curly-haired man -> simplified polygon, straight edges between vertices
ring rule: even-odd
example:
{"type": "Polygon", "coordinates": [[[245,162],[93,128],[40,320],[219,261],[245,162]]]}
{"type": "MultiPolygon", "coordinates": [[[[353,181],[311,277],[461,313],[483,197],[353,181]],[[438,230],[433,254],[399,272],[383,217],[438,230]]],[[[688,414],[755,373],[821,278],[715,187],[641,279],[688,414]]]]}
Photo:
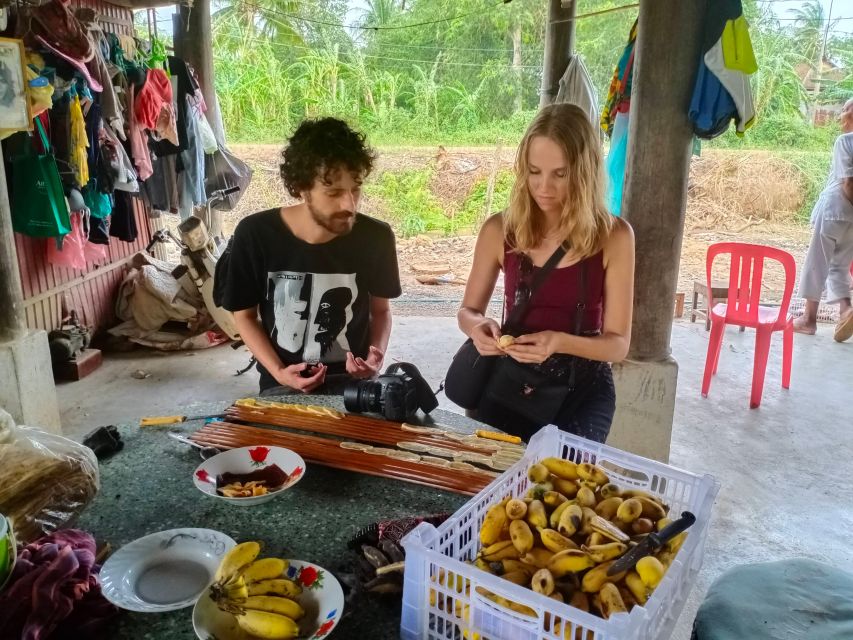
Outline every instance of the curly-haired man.
{"type": "Polygon", "coordinates": [[[223,306],[234,313],[240,335],[258,361],[261,395],[316,391],[339,392],[347,378],[370,378],[381,368],[392,324],[389,299],[401,295],[394,234],[387,224],[357,212],[363,181],[372,170],[376,155],[366,144],[364,136],[334,117],[304,121],[293,134],[282,154],[280,173],[288,193],[301,199],[300,203],[252,214],[238,224],[231,244],[223,306]]]}

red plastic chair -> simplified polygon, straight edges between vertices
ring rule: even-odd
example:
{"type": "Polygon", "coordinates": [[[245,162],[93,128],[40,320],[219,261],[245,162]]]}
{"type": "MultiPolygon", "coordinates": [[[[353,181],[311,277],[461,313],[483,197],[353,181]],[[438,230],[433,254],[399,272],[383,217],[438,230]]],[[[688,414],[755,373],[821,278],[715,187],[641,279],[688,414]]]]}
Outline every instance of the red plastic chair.
{"type": "Polygon", "coordinates": [[[710,311],[711,329],[701,394],[707,398],[712,375],[717,373],[724,330],[726,324],[756,328],[756,342],[750,408],[757,408],[761,401],[772,333],[783,330],[783,357],[782,388],[789,389],[792,364],[793,336],[793,319],[787,316],[795,280],[796,265],[793,257],[787,252],[768,246],[732,242],[714,244],[709,247],[706,262],[707,280],[710,287],[713,262],[719,255],[727,254],[731,256],[729,275],[728,301],[714,306],[710,311]],[[785,279],[783,299],[779,308],[760,306],[761,287],[765,260],[770,260],[780,263],[784,269],[785,279]]]}

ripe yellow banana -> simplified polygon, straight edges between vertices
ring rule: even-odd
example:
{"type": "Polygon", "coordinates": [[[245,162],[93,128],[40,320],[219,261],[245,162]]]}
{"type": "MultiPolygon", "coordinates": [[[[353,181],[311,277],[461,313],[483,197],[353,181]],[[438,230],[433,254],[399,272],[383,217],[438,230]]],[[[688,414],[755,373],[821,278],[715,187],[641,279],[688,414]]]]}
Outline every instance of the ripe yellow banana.
{"type": "Polygon", "coordinates": [[[531,588],[536,592],[548,596],[552,594],[555,588],[554,577],[546,567],[537,571],[531,578],[531,588]]]}
{"type": "Polygon", "coordinates": [[[551,529],[557,529],[559,525],[559,520],[564,510],[570,506],[571,502],[566,501],[555,508],[551,513],[549,517],[549,524],[551,529]]]}
{"type": "Polygon", "coordinates": [[[544,504],[539,500],[534,500],[528,505],[528,509],[526,519],[531,528],[535,530],[548,527],[548,519],[544,504]]]}
{"type": "Polygon", "coordinates": [[[685,531],[678,534],[674,537],[669,540],[666,544],[667,550],[674,554],[675,554],[680,550],[687,538],[688,533],[689,532],[685,531]]]}
{"type": "Polygon", "coordinates": [[[594,566],[593,560],[584,551],[571,549],[557,553],[551,558],[546,567],[555,578],[560,578],[570,573],[577,573],[594,566]]]}
{"type": "Polygon", "coordinates": [[[655,521],[659,520],[667,516],[668,509],[666,508],[657,501],[643,497],[635,498],[641,503],[642,509],[642,517],[645,517],[655,521]]]}
{"type": "Polygon", "coordinates": [[[528,507],[526,503],[522,500],[516,499],[512,499],[506,505],[505,509],[507,516],[510,520],[515,520],[523,518],[526,515],[528,507]]]}
{"type": "Polygon", "coordinates": [[[625,585],[631,593],[639,606],[644,606],[647,602],[649,591],[637,572],[632,570],[625,576],[625,585]]]}
{"type": "Polygon", "coordinates": [[[301,605],[295,601],[286,597],[272,596],[251,596],[241,603],[241,606],[247,609],[258,610],[283,615],[295,620],[298,620],[304,616],[305,612],[301,605]]]}
{"type": "Polygon", "coordinates": [[[616,613],[627,613],[627,608],[618,589],[615,584],[609,583],[605,583],[599,593],[602,614],[605,619],[616,613]]]}
{"type": "Polygon", "coordinates": [[[581,585],[583,591],[589,593],[595,593],[599,592],[604,584],[617,582],[625,577],[625,572],[621,572],[612,576],[608,576],[608,571],[616,560],[612,560],[603,563],[596,566],[585,574],[582,580],[581,585]]]}
{"type": "Polygon", "coordinates": [[[583,518],[583,508],[576,504],[572,504],[563,511],[560,517],[558,525],[558,531],[567,537],[571,537],[578,531],[581,526],[583,518]]]}
{"type": "Polygon", "coordinates": [[[616,514],[616,519],[623,523],[629,524],[640,518],[643,512],[643,505],[638,498],[631,498],[624,501],[618,506],[616,514]]]}
{"type": "Polygon", "coordinates": [[[588,507],[582,507],[582,516],[581,525],[578,531],[578,533],[584,536],[592,535],[593,531],[591,527],[591,522],[593,518],[598,517],[594,510],[588,507]]]}
{"type": "Polygon", "coordinates": [[[623,502],[622,498],[615,496],[611,496],[613,497],[605,498],[599,502],[595,508],[596,514],[607,520],[613,520],[616,516],[617,511],[619,507],[623,502]]]}
{"type": "Polygon", "coordinates": [[[624,499],[621,489],[616,484],[612,483],[607,483],[601,487],[599,493],[603,499],[607,499],[613,497],[621,497],[624,499]]]}
{"type": "Polygon", "coordinates": [[[225,554],[216,571],[214,577],[214,582],[220,582],[236,573],[245,566],[254,561],[259,554],[261,549],[259,543],[254,541],[249,541],[237,545],[231,549],[225,554]]]}
{"type": "Polygon", "coordinates": [[[302,593],[302,587],[294,581],[287,579],[281,578],[279,579],[270,579],[257,581],[248,586],[248,595],[253,596],[270,595],[294,598],[302,593]]]}
{"type": "Polygon", "coordinates": [[[634,534],[638,535],[642,535],[650,533],[654,530],[655,526],[651,520],[647,518],[639,518],[631,524],[631,530],[634,534]]]}
{"type": "Polygon", "coordinates": [[[284,574],[288,567],[288,562],[279,558],[264,558],[253,562],[247,567],[242,570],[241,574],[247,584],[264,580],[280,578],[284,574]]]}
{"type": "Polygon", "coordinates": [[[557,491],[570,499],[575,497],[579,488],[579,486],[575,480],[568,480],[552,474],[549,480],[553,486],[555,491],[557,491]]]}
{"type": "Polygon", "coordinates": [[[604,470],[596,465],[588,463],[583,463],[578,465],[577,466],[577,472],[579,477],[583,480],[591,481],[598,486],[602,486],[609,483],[609,478],[604,470]]]}
{"type": "Polygon", "coordinates": [[[638,561],[635,567],[635,570],[646,587],[653,589],[658,586],[666,573],[666,569],[660,561],[655,556],[645,556],[638,561]]]}
{"type": "Polygon", "coordinates": [[[579,478],[578,471],[578,465],[571,461],[553,457],[541,459],[540,464],[544,466],[553,474],[566,480],[576,480],[579,478]]]}
{"type": "Polygon", "coordinates": [[[530,580],[530,574],[525,571],[512,571],[503,574],[502,573],[500,577],[513,583],[522,586],[527,586],[530,580]]]}
{"type": "Polygon", "coordinates": [[[531,550],[534,544],[534,538],[529,526],[524,520],[512,520],[509,526],[509,531],[512,542],[518,552],[519,555],[524,554],[531,550]]]}
{"type": "Polygon", "coordinates": [[[578,546],[570,539],[564,536],[552,529],[543,529],[539,531],[542,544],[546,549],[555,554],[570,549],[577,550],[578,546]]]}
{"type": "Polygon", "coordinates": [[[488,562],[494,562],[509,558],[518,559],[519,553],[515,547],[512,540],[502,540],[491,545],[481,550],[480,557],[488,562]]]}
{"type": "Polygon", "coordinates": [[[544,493],[542,501],[545,505],[553,509],[568,501],[568,499],[563,494],[556,491],[549,491],[544,493]]]}
{"type": "Polygon", "coordinates": [[[529,578],[535,572],[536,568],[520,560],[512,559],[503,559],[502,564],[503,574],[521,571],[526,572],[529,578]]]}
{"type": "Polygon", "coordinates": [[[589,547],[583,547],[582,550],[586,551],[595,563],[599,564],[619,557],[627,551],[627,545],[619,542],[612,542],[601,545],[589,547]]]}
{"type": "Polygon", "coordinates": [[[502,530],[508,520],[506,509],[504,504],[500,503],[494,505],[487,510],[480,532],[480,541],[482,545],[491,545],[499,539],[502,530]]]}
{"type": "Polygon", "coordinates": [[[536,547],[520,558],[521,561],[536,568],[541,568],[546,567],[554,553],[546,549],[536,547]]]}
{"type": "Polygon", "coordinates": [[[528,479],[534,483],[541,483],[547,480],[550,474],[549,470],[543,464],[535,463],[528,470],[528,479]]]}
{"type": "Polygon", "coordinates": [[[299,633],[299,627],[294,620],[286,616],[270,612],[254,610],[247,610],[236,617],[239,626],[245,631],[250,634],[266,640],[284,640],[297,637],[299,633]]]}
{"type": "Polygon", "coordinates": [[[489,562],[479,556],[475,559],[474,563],[477,568],[490,574],[493,574],[494,572],[491,567],[489,562]]]}
{"type": "Polygon", "coordinates": [[[597,500],[593,489],[587,486],[581,486],[578,491],[576,498],[577,504],[583,507],[593,508],[596,506],[597,500]]]}

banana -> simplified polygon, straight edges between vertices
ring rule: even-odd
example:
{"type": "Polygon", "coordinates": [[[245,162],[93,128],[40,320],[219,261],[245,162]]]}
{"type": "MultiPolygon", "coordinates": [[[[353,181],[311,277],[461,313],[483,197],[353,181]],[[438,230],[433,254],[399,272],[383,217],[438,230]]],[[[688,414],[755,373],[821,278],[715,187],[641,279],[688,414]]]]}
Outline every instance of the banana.
{"type": "Polygon", "coordinates": [[[641,517],[643,510],[643,506],[639,499],[635,498],[629,498],[621,503],[617,509],[616,518],[619,522],[629,524],[641,517]]]}
{"type": "Polygon", "coordinates": [[[250,634],[266,640],[283,640],[297,637],[299,633],[299,627],[293,619],[279,614],[256,610],[245,610],[245,612],[237,616],[238,625],[245,631],[250,634]]]}
{"type": "Polygon", "coordinates": [[[539,569],[532,577],[531,582],[532,591],[548,596],[553,593],[555,588],[554,577],[547,568],[539,569]]]}
{"type": "Polygon", "coordinates": [[[600,533],[596,531],[594,531],[587,540],[586,545],[590,547],[605,544],[611,540],[600,533]]]}
{"type": "Polygon", "coordinates": [[[643,606],[646,604],[648,597],[649,591],[637,572],[632,570],[628,572],[625,578],[625,585],[632,594],[638,605],[643,606]]]}
{"type": "Polygon", "coordinates": [[[248,590],[244,580],[237,572],[219,582],[213,583],[210,588],[210,598],[216,602],[218,607],[227,611],[231,604],[243,600],[249,596],[248,590]]]}
{"type": "Polygon", "coordinates": [[[596,465],[588,463],[584,463],[577,465],[577,472],[579,477],[583,480],[587,480],[593,482],[598,486],[602,486],[609,483],[609,478],[605,471],[596,465]]]}
{"type": "Polygon", "coordinates": [[[493,562],[509,558],[518,559],[519,555],[518,551],[515,547],[512,540],[502,540],[491,545],[481,550],[480,557],[489,562],[493,562]]]}
{"type": "Polygon", "coordinates": [[[483,523],[480,530],[480,541],[483,546],[494,544],[499,538],[502,530],[508,520],[506,509],[504,504],[500,503],[494,505],[487,510],[483,523]]]}
{"type": "Polygon", "coordinates": [[[645,586],[651,589],[656,588],[666,573],[666,569],[660,561],[655,556],[645,556],[638,561],[635,567],[635,570],[645,586]]]}
{"type": "Polygon", "coordinates": [[[613,497],[620,497],[624,498],[620,489],[617,485],[611,482],[606,484],[601,487],[599,492],[602,498],[607,499],[613,497]]]}
{"type": "Polygon", "coordinates": [[[557,529],[559,524],[559,520],[564,510],[569,507],[571,503],[570,501],[566,501],[561,504],[554,509],[551,513],[549,517],[549,524],[551,529],[557,529]]]}
{"type": "Polygon", "coordinates": [[[617,587],[611,583],[605,583],[599,593],[601,610],[604,618],[607,619],[612,615],[616,613],[627,613],[627,608],[617,587]]]}
{"type": "Polygon", "coordinates": [[[623,502],[622,498],[615,496],[605,498],[599,502],[595,508],[596,514],[608,520],[613,520],[616,516],[617,511],[619,507],[623,502]]]}
{"type": "Polygon", "coordinates": [[[672,523],[672,519],[668,518],[669,517],[664,517],[657,521],[656,526],[656,530],[659,532],[663,530],[666,526],[672,523]]]}
{"type": "Polygon", "coordinates": [[[552,529],[543,529],[539,532],[543,547],[555,554],[570,549],[577,550],[578,546],[571,540],[552,529]]]}
{"type": "Polygon", "coordinates": [[[593,508],[596,506],[597,500],[593,489],[587,486],[581,486],[578,491],[576,498],[577,504],[583,507],[593,508]]]}
{"type": "Polygon", "coordinates": [[[495,573],[494,572],[491,567],[489,562],[485,560],[481,557],[477,557],[474,562],[475,566],[481,570],[491,574],[495,573]]]}
{"type": "Polygon", "coordinates": [[[562,494],[556,491],[549,491],[544,493],[542,501],[547,507],[555,508],[568,501],[568,499],[562,494]]]}
{"type": "Polygon", "coordinates": [[[565,480],[577,480],[579,477],[577,469],[578,465],[571,461],[553,457],[541,459],[540,464],[544,466],[554,475],[565,480]]]}
{"type": "Polygon", "coordinates": [[[619,542],[627,543],[631,538],[610,522],[604,519],[599,516],[595,516],[590,522],[592,530],[601,534],[609,539],[619,542]]]}
{"type": "Polygon", "coordinates": [[[528,470],[528,479],[532,482],[537,484],[544,482],[548,479],[550,472],[548,468],[542,464],[538,463],[534,463],[528,470]]]}
{"type": "Polygon", "coordinates": [[[529,578],[535,572],[536,568],[520,560],[510,559],[504,559],[501,564],[502,564],[503,575],[510,573],[521,571],[526,572],[529,578]]]}
{"type": "Polygon", "coordinates": [[[581,587],[584,592],[591,593],[595,593],[599,592],[604,584],[609,583],[616,583],[625,577],[625,572],[621,572],[612,576],[608,576],[608,571],[616,560],[612,560],[603,563],[596,566],[585,574],[581,583],[581,587]]]}
{"type": "Polygon", "coordinates": [[[214,575],[214,581],[219,582],[237,572],[245,566],[254,561],[259,554],[261,549],[259,543],[254,541],[240,543],[231,549],[224,555],[222,560],[214,575]]]}
{"type": "Polygon", "coordinates": [[[550,481],[546,481],[533,485],[529,490],[528,488],[528,493],[532,499],[541,500],[546,492],[553,491],[554,487],[550,481]]]}
{"type": "Polygon", "coordinates": [[[563,511],[560,517],[557,529],[559,532],[567,537],[571,537],[578,531],[581,526],[583,518],[583,510],[578,504],[572,504],[563,511]]]}
{"type": "Polygon", "coordinates": [[[658,558],[663,566],[667,569],[670,567],[675,558],[676,554],[667,550],[665,550],[658,553],[658,558]]]}
{"type": "Polygon", "coordinates": [[[626,544],[618,542],[611,542],[606,544],[589,547],[582,547],[582,550],[588,553],[594,562],[598,564],[617,558],[624,554],[628,548],[626,544]]]}
{"type": "Polygon", "coordinates": [[[528,505],[528,509],[526,519],[528,523],[534,530],[548,527],[548,519],[544,505],[540,500],[534,500],[528,505]]]}
{"type": "Polygon", "coordinates": [[[626,607],[629,612],[638,604],[636,600],[633,595],[629,589],[623,585],[617,585],[619,592],[626,607]]]}
{"type": "Polygon", "coordinates": [[[675,554],[680,550],[686,540],[688,534],[687,530],[678,534],[674,537],[667,541],[666,546],[668,551],[675,554]]]}
{"type": "Polygon", "coordinates": [[[584,536],[589,536],[593,532],[591,525],[592,518],[598,517],[594,510],[588,507],[582,507],[582,516],[581,525],[578,531],[578,533],[584,536]]]}
{"type": "Polygon", "coordinates": [[[641,497],[636,498],[642,504],[642,516],[650,519],[656,521],[667,516],[668,509],[658,502],[649,498],[641,497]]]}
{"type": "Polygon", "coordinates": [[[568,498],[571,499],[575,497],[579,488],[579,486],[576,481],[568,480],[552,474],[549,479],[555,490],[562,494],[568,498]]]}
{"type": "Polygon", "coordinates": [[[580,550],[569,549],[556,554],[551,558],[546,567],[555,578],[560,578],[569,573],[577,573],[594,566],[595,564],[588,554],[580,550]]]}
{"type": "Polygon", "coordinates": [[[657,502],[662,506],[665,506],[662,500],[657,496],[649,492],[637,489],[630,489],[622,492],[622,497],[626,499],[631,497],[640,498],[645,498],[657,502]]]}
{"type": "Polygon", "coordinates": [[[293,598],[302,593],[302,587],[294,581],[283,578],[278,579],[270,579],[257,581],[248,586],[248,595],[253,596],[272,595],[293,598]]]}
{"type": "Polygon", "coordinates": [[[516,499],[512,499],[506,505],[505,509],[507,517],[511,520],[517,520],[522,518],[526,515],[528,508],[527,504],[522,500],[516,499]]]}
{"type": "Polygon", "coordinates": [[[526,586],[529,582],[530,578],[530,574],[525,571],[511,571],[501,575],[501,578],[518,585],[522,586],[526,586]]]}
{"type": "Polygon", "coordinates": [[[635,534],[640,535],[651,533],[654,529],[655,525],[650,519],[646,518],[639,518],[631,524],[631,529],[635,534]]]}
{"type": "Polygon", "coordinates": [[[536,547],[523,556],[519,559],[524,563],[536,568],[541,568],[546,567],[551,558],[553,557],[554,553],[546,549],[536,547]]]}
{"type": "Polygon", "coordinates": [[[300,620],[306,613],[300,604],[289,598],[273,596],[251,596],[241,603],[241,606],[247,609],[257,610],[280,614],[295,620],[300,620]]]}
{"type": "Polygon", "coordinates": [[[586,612],[590,612],[590,606],[589,599],[586,593],[579,590],[573,594],[569,604],[574,607],[586,612]]]}
{"type": "Polygon", "coordinates": [[[524,554],[531,550],[534,544],[534,538],[529,526],[524,520],[512,520],[509,526],[509,531],[512,543],[517,551],[519,555],[524,554]]]}
{"type": "Polygon", "coordinates": [[[241,574],[246,583],[249,584],[263,580],[280,578],[288,568],[288,562],[282,559],[276,558],[264,558],[253,562],[247,567],[242,570],[241,574]]]}

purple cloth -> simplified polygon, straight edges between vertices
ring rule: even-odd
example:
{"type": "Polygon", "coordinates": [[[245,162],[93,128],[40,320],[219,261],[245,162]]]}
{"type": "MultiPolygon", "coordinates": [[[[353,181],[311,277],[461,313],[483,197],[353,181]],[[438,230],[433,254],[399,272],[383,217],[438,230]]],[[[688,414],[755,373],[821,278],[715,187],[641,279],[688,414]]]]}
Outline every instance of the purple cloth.
{"type": "Polygon", "coordinates": [[[102,596],[97,575],[101,567],[95,563],[96,542],[87,532],[71,529],[65,529],[43,537],[25,547],[20,553],[9,583],[0,594],[0,638],[20,638],[24,640],[37,640],[79,637],[95,638],[105,622],[117,613],[117,609],[102,596]]]}

